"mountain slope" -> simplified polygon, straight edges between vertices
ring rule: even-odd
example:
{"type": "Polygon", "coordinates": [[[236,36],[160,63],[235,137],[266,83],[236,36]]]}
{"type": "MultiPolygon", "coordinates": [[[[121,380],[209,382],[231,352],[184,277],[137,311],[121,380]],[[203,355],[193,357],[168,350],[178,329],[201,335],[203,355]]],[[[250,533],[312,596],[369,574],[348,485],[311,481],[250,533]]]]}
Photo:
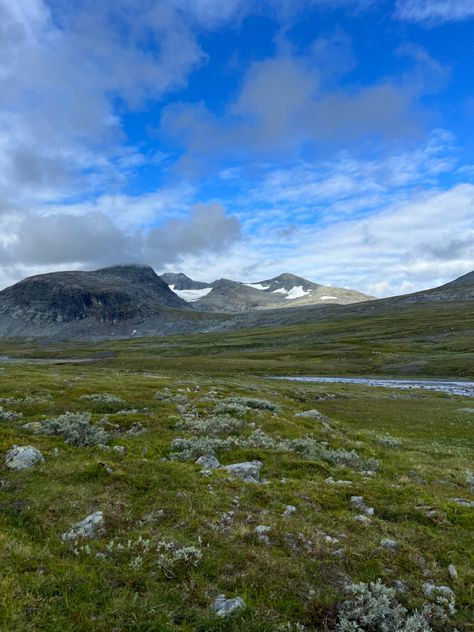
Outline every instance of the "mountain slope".
{"type": "MultiPolygon", "coordinates": [[[[298,304],[300,299],[285,299],[283,294],[260,289],[236,282],[222,279],[214,283],[211,293],[191,305],[174,294],[152,269],[146,266],[118,266],[92,272],[62,272],[30,277],[0,292],[0,337],[41,339],[47,342],[65,340],[97,340],[110,338],[218,332],[304,324],[362,317],[383,317],[398,310],[400,314],[413,306],[419,311],[425,310],[429,320],[429,304],[435,302],[451,310],[457,307],[464,313],[470,313],[474,297],[474,271],[440,287],[407,295],[344,305],[323,303],[298,304]],[[206,299],[208,311],[200,311],[194,307],[206,299]],[[228,310],[223,313],[222,304],[228,310]]],[[[323,287],[315,285],[312,292],[320,292],[323,287]]],[[[296,282],[293,277],[279,282],[296,282]]]]}
{"type": "Polygon", "coordinates": [[[174,292],[178,291],[187,290],[195,290],[204,289],[209,287],[213,284],[199,281],[195,281],[190,278],[186,275],[182,273],[165,273],[160,275],[160,277],[174,292]]]}
{"type": "MultiPolygon", "coordinates": [[[[180,328],[178,324],[192,310],[188,304],[173,293],[151,267],[131,265],[111,267],[91,272],[59,272],[30,277],[0,292],[0,333],[4,336],[19,336],[73,338],[84,338],[106,337],[110,335],[132,335],[138,324],[146,320],[154,323],[157,329],[167,330],[176,325],[178,330],[189,331],[187,325],[180,328]]],[[[192,314],[190,327],[195,327],[196,315],[192,314]]]]}
{"type": "Polygon", "coordinates": [[[274,278],[254,283],[245,283],[224,279],[220,279],[211,283],[196,282],[185,275],[167,273],[161,276],[168,283],[172,281],[170,288],[182,298],[188,302],[192,302],[195,309],[211,312],[238,313],[259,310],[291,307],[315,304],[348,304],[372,299],[373,298],[354,290],[324,286],[292,274],[284,273],[274,278]]]}

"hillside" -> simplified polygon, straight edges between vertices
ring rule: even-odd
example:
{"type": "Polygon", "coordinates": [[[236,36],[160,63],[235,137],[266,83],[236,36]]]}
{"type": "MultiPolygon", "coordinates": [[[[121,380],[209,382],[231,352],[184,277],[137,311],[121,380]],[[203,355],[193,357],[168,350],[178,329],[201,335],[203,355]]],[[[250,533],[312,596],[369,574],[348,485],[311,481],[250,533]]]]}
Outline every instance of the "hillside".
{"type": "Polygon", "coordinates": [[[284,273],[274,278],[252,283],[248,283],[227,279],[221,279],[208,283],[194,281],[182,273],[165,273],[162,278],[176,294],[188,302],[192,302],[195,309],[213,312],[238,313],[268,309],[295,307],[306,305],[348,304],[370,300],[374,298],[354,290],[321,285],[289,273],[284,273]]]}

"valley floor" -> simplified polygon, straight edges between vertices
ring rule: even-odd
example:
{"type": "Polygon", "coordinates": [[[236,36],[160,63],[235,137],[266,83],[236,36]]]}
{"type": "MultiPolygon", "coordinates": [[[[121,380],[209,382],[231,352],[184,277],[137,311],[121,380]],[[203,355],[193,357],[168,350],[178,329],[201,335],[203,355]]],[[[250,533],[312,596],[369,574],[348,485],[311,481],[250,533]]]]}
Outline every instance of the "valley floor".
{"type": "MultiPolygon", "coordinates": [[[[293,383],[270,379],[278,356],[282,372],[320,374],[323,363],[333,373],[339,357],[342,374],[356,374],[362,363],[347,358],[348,342],[319,339],[320,353],[306,351],[303,359],[266,348],[251,351],[241,343],[248,332],[206,342],[205,337],[125,342],[73,349],[5,348],[1,353],[48,357],[96,357],[92,364],[0,362],[0,530],[0,629],[11,631],[51,630],[109,632],[133,631],[424,630],[472,630],[474,595],[474,404],[472,398],[426,391],[405,391],[354,384],[293,383]],[[45,460],[19,472],[2,464],[13,445],[34,446],[45,460]],[[213,606],[218,595],[240,599],[234,612],[220,617],[213,606]],[[89,537],[70,527],[93,513],[97,522],[89,537]],[[243,473],[224,466],[244,462],[254,464],[243,473]],[[201,455],[214,455],[219,462],[195,463],[201,455]],[[392,625],[383,629],[381,619],[392,625]]],[[[393,366],[402,352],[408,365],[415,344],[386,342],[382,351],[393,366]]],[[[444,355],[457,344],[444,366],[467,366],[459,342],[444,340],[444,355]]],[[[365,346],[351,341],[351,353],[362,357],[365,346]]],[[[433,358],[428,354],[422,367],[430,366],[433,358]]],[[[368,353],[366,363],[381,357],[368,353]]],[[[463,380],[473,377],[464,369],[463,380]]]]}

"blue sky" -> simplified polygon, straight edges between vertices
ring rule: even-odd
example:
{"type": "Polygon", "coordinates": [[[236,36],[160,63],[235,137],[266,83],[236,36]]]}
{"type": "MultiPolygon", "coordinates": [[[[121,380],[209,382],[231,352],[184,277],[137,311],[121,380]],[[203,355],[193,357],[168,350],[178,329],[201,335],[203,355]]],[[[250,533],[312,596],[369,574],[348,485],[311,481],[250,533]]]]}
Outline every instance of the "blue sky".
{"type": "Polygon", "coordinates": [[[118,0],[112,3],[105,0],[0,0],[0,283],[2,287],[28,275],[59,269],[91,269],[123,262],[147,262],[159,272],[181,270],[200,280],[223,277],[256,282],[287,270],[321,283],[352,287],[381,297],[443,283],[474,268],[474,0],[118,0]]]}

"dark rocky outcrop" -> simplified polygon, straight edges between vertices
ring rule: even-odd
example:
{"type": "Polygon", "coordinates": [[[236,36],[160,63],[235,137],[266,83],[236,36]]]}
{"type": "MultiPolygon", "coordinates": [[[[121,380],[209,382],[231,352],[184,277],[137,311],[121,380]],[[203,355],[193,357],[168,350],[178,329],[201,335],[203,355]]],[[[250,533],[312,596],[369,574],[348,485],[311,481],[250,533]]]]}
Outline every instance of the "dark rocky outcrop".
{"type": "Polygon", "coordinates": [[[103,323],[116,323],[136,318],[154,315],[163,308],[190,309],[188,304],[171,291],[166,283],[148,266],[129,265],[111,267],[91,272],[58,272],[30,277],[0,292],[0,313],[35,323],[59,323],[82,320],[90,318],[103,323]]]}
{"type": "Polygon", "coordinates": [[[173,286],[173,290],[181,290],[202,289],[207,288],[212,286],[213,284],[199,281],[195,281],[190,278],[186,275],[182,273],[165,273],[160,275],[161,279],[169,286],[173,286]]]}

